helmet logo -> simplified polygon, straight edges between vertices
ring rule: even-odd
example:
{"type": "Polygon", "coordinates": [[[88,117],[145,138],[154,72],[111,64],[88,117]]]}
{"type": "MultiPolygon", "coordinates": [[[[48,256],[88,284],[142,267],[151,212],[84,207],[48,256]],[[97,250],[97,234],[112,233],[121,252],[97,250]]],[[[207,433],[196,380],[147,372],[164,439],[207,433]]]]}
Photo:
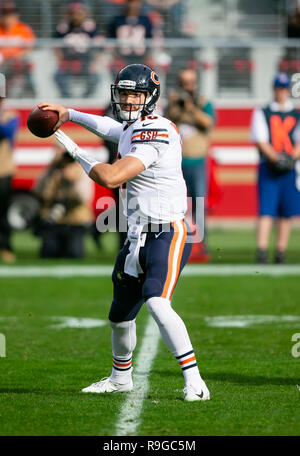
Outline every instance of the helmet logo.
{"type": "Polygon", "coordinates": [[[158,75],[153,71],[151,73],[151,80],[157,85],[161,84],[160,83],[158,75]]]}
{"type": "Polygon", "coordinates": [[[131,89],[136,87],[136,81],[128,80],[122,80],[120,81],[119,81],[117,85],[119,89],[120,88],[131,89]]]}

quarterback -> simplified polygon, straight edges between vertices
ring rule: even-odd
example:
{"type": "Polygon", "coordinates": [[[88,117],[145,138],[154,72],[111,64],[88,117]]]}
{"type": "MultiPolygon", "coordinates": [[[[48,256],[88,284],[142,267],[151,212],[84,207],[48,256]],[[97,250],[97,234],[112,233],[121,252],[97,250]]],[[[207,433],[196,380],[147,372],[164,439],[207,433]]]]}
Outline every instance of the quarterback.
{"type": "Polygon", "coordinates": [[[181,169],[181,140],[176,126],[170,121],[154,112],[160,93],[159,76],[146,65],[133,64],[121,69],[111,87],[111,101],[114,115],[120,122],[107,117],[86,114],[57,104],[41,103],[39,108],[54,110],[59,113],[59,120],[56,126],[56,136],[73,158],[79,162],[91,179],[103,186],[110,188],[120,188],[128,224],[127,240],[117,257],[112,276],[113,286],[113,296],[109,319],[112,330],[112,372],[109,376],[83,389],[85,393],[127,392],[133,389],[132,372],[132,357],[136,344],[136,317],[144,302],[159,328],[163,340],[174,356],[182,370],[185,383],[183,394],[186,401],[210,400],[209,390],[200,375],[193,349],[185,324],[171,306],[172,293],[191,252],[191,243],[187,242],[187,236],[190,231],[185,219],[187,192],[181,169]],[[99,136],[118,143],[118,159],[114,164],[101,163],[90,156],[58,128],[67,120],[82,126],[99,136]]]}

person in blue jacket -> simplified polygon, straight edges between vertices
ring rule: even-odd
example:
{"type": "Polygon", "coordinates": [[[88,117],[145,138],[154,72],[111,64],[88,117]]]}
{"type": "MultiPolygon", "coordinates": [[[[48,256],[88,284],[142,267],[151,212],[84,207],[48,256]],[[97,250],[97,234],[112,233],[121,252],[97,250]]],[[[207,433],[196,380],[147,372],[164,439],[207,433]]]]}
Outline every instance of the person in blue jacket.
{"type": "Polygon", "coordinates": [[[4,105],[6,99],[0,96],[0,177],[0,260],[7,262],[12,262],[16,259],[12,249],[10,237],[11,231],[7,218],[7,212],[11,191],[12,179],[15,169],[13,158],[13,148],[19,124],[19,119],[17,113],[7,110],[4,105]]]}

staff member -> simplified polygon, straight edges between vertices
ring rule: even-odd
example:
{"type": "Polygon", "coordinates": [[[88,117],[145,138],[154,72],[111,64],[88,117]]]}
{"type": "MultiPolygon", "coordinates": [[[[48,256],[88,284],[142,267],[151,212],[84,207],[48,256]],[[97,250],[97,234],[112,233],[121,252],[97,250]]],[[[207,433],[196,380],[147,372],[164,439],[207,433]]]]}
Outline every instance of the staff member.
{"type": "Polygon", "coordinates": [[[274,219],[278,221],[275,259],[275,263],[285,263],[285,253],[290,235],[292,217],[300,214],[300,186],[295,167],[296,160],[300,158],[300,132],[299,113],[294,107],[289,97],[290,93],[290,81],[288,75],[280,72],[275,78],[273,84],[274,100],[265,107],[256,109],[253,114],[251,128],[251,139],[257,145],[260,155],[260,160],[258,172],[258,190],[259,212],[257,231],[257,252],[256,256],[257,262],[262,264],[267,263],[267,251],[271,229],[274,219]]]}

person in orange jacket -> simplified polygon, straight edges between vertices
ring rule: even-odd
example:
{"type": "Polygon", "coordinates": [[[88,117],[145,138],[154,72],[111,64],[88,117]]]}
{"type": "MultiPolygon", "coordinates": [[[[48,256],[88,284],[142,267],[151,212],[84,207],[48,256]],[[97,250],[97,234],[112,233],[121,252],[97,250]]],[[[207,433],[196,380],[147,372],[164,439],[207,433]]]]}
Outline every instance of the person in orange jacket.
{"type": "Polygon", "coordinates": [[[15,96],[19,89],[13,80],[16,76],[21,74],[25,79],[25,86],[29,96],[34,96],[34,88],[31,79],[32,64],[31,59],[32,48],[35,40],[35,35],[30,26],[20,21],[18,11],[14,2],[10,1],[1,5],[0,12],[0,71],[6,76],[7,96],[11,95],[15,96]]]}

